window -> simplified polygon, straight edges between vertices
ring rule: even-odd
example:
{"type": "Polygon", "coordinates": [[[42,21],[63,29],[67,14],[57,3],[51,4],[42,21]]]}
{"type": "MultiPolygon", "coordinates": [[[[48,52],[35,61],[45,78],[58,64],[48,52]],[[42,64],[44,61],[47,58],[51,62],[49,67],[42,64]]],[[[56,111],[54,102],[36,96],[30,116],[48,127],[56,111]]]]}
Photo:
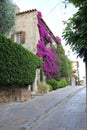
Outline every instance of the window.
{"type": "Polygon", "coordinates": [[[14,37],[14,41],[18,43],[21,43],[20,38],[20,33],[16,33],[14,37]]]}
{"type": "Polygon", "coordinates": [[[25,43],[25,32],[21,31],[22,32],[18,32],[16,33],[11,35],[11,40],[14,40],[12,41],[19,43],[23,43],[21,44],[25,43]]]}
{"type": "Polygon", "coordinates": [[[49,39],[46,39],[48,38],[44,36],[44,41],[47,48],[50,48],[51,47],[51,43],[50,43],[49,39]]]}

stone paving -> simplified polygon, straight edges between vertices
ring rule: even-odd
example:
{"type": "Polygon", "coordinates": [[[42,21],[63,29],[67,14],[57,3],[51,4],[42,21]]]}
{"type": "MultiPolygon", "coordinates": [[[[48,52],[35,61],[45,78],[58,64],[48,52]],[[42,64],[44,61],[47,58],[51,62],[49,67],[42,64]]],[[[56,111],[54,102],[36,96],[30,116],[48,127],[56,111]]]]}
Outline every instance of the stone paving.
{"type": "Polygon", "coordinates": [[[20,103],[13,103],[5,105],[0,106],[0,130],[83,130],[87,130],[86,123],[86,118],[85,120],[86,115],[85,110],[86,106],[85,99],[85,87],[83,86],[77,86],[73,87],[69,86],[68,87],[51,92],[52,93],[45,94],[42,96],[37,96],[33,98],[33,99],[26,102],[20,103]],[[78,121],[78,118],[82,120],[78,121]],[[79,129],[78,128],[78,126],[80,126],[79,129]],[[84,129],[81,128],[84,127],[84,129]]]}
{"type": "Polygon", "coordinates": [[[85,91],[86,93],[85,89],[83,90],[74,96],[66,102],[59,107],[58,110],[55,111],[44,120],[42,122],[38,123],[36,127],[32,127],[34,128],[30,130],[87,130],[87,114],[85,110],[86,110],[86,100],[85,91]]]}

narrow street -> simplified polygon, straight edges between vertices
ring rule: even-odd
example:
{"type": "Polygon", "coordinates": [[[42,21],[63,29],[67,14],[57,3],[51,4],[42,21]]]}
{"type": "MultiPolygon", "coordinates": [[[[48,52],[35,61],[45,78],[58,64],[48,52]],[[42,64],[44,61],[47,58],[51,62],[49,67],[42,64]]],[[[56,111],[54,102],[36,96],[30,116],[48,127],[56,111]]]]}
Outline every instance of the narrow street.
{"type": "MultiPolygon", "coordinates": [[[[86,115],[87,117],[85,110],[86,106],[85,101],[85,89],[83,90],[72,97],[63,104],[60,104],[62,105],[56,107],[56,109],[53,109],[55,110],[51,112],[50,115],[49,115],[45,117],[44,118],[43,120],[39,121],[37,125],[35,126],[37,127],[32,127],[34,128],[30,130],[86,130],[87,130],[87,124],[86,120],[87,122],[86,115]]],[[[31,129],[27,129],[29,130],[31,129]]]]}
{"type": "Polygon", "coordinates": [[[81,86],[70,87],[70,86],[68,87],[51,92],[47,94],[45,94],[41,96],[37,96],[30,100],[26,102],[18,103],[13,103],[5,105],[1,105],[0,108],[0,130],[87,130],[86,115],[86,111],[85,113],[86,107],[86,91],[85,87],[81,86]]]}

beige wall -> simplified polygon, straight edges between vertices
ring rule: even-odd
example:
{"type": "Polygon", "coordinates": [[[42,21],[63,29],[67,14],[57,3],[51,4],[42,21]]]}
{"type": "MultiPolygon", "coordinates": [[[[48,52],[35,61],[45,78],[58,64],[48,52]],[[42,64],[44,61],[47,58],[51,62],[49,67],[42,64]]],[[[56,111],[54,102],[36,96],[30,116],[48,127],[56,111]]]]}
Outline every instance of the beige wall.
{"type": "Polygon", "coordinates": [[[25,43],[22,45],[31,51],[35,54],[36,54],[37,49],[36,51],[38,40],[40,39],[39,32],[37,24],[38,22],[37,15],[37,11],[32,11],[31,13],[29,12],[18,14],[17,13],[16,20],[15,29],[13,33],[22,31],[25,32],[25,43]]]}
{"type": "Polygon", "coordinates": [[[78,63],[77,61],[73,61],[72,64],[72,68],[73,66],[72,70],[75,71],[73,74],[78,77],[78,66],[79,68],[78,63]]]}
{"type": "MultiPolygon", "coordinates": [[[[22,45],[29,50],[35,54],[36,54],[37,50],[37,44],[40,39],[40,36],[38,27],[37,23],[38,25],[37,13],[39,13],[35,10],[36,11],[28,11],[20,13],[16,15],[16,23],[14,28],[15,28],[13,32],[11,33],[9,37],[11,37],[11,34],[15,34],[17,32],[25,32],[25,43],[23,44],[22,45]]],[[[39,74],[40,73],[36,71],[36,78],[33,84],[33,90],[36,91],[37,89],[37,82],[38,82],[40,77],[38,76],[39,74]]],[[[45,47],[50,48],[50,43],[45,47]]],[[[56,44],[54,40],[53,41],[54,45],[56,44]]]]}

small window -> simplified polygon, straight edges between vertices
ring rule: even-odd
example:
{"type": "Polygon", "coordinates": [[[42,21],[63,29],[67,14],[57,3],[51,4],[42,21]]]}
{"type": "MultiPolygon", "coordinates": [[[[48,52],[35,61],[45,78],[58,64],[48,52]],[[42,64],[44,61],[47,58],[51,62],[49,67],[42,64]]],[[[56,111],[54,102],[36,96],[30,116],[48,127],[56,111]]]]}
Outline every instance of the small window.
{"type": "Polygon", "coordinates": [[[16,33],[14,37],[14,41],[18,43],[21,43],[20,38],[20,33],[16,33]]]}
{"type": "Polygon", "coordinates": [[[45,37],[44,38],[44,42],[47,48],[50,48],[51,46],[51,44],[49,40],[45,37]]]}
{"type": "Polygon", "coordinates": [[[23,43],[21,44],[25,43],[25,32],[21,31],[22,32],[18,32],[16,33],[11,35],[11,39],[15,42],[19,43],[23,43]]]}

